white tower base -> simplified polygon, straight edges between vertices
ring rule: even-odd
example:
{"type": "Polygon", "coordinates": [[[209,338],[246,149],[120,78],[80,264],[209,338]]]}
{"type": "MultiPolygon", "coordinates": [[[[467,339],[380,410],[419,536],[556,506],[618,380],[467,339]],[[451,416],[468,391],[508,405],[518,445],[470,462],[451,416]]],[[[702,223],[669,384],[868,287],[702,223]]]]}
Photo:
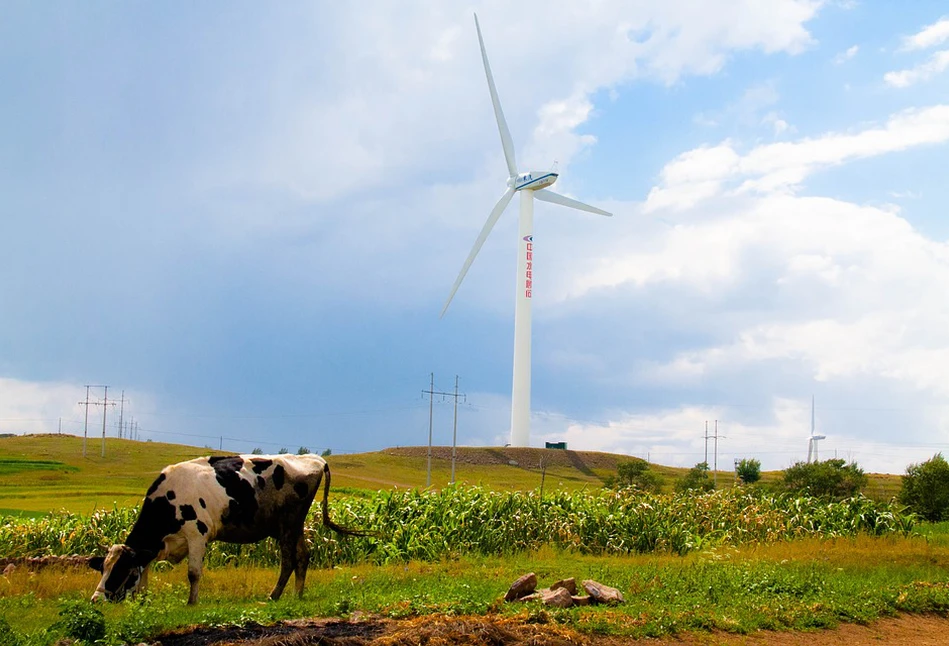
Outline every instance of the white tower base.
{"type": "Polygon", "coordinates": [[[520,195],[520,204],[517,282],[515,309],[515,322],[512,400],[511,435],[510,445],[516,447],[528,447],[530,442],[531,378],[531,309],[533,285],[533,203],[534,195],[532,190],[521,190],[520,195]]]}

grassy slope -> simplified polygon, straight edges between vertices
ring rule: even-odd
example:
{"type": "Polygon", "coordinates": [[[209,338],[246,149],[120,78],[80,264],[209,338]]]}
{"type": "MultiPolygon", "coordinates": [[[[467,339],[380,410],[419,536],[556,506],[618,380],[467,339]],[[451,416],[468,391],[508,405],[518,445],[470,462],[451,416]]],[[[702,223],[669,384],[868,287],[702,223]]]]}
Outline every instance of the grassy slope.
{"type": "MultiPolygon", "coordinates": [[[[64,510],[89,514],[96,509],[136,505],[160,469],[169,464],[208,454],[209,450],[196,447],[110,438],[106,442],[106,458],[101,458],[101,439],[88,441],[86,458],[82,457],[82,438],[68,435],[39,435],[0,438],[0,513],[64,510]],[[43,460],[41,464],[25,462],[43,460]]],[[[617,462],[630,459],[626,456],[589,452],[502,448],[460,448],[457,455],[456,480],[503,490],[527,490],[541,487],[540,461],[545,460],[544,487],[548,490],[600,487],[604,477],[615,473],[617,462]]],[[[331,457],[333,486],[363,489],[422,488],[426,487],[427,449],[417,447],[331,457]]],[[[432,485],[438,488],[450,482],[450,448],[434,447],[432,465],[432,485]]],[[[887,499],[899,489],[900,476],[871,474],[866,494],[875,498],[887,499]]],[[[667,488],[684,473],[684,469],[652,465],[652,469],[665,479],[667,488]]],[[[718,478],[720,486],[732,486],[733,473],[721,471],[718,478]]],[[[766,473],[765,480],[777,478],[778,473],[766,473]]]]}

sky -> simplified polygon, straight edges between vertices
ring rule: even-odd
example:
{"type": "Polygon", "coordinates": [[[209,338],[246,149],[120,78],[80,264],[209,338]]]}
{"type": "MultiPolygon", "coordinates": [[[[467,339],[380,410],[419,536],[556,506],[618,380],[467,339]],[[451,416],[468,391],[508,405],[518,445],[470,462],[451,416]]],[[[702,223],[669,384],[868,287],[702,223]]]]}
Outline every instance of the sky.
{"type": "MultiPolygon", "coordinates": [[[[899,473],[949,446],[949,15],[942,0],[906,3],[830,0],[520,2],[411,2],[47,3],[13,0],[0,13],[0,433],[84,432],[86,385],[109,385],[109,400],[123,396],[122,421],[136,423],[137,438],[233,450],[362,452],[428,443],[431,374],[436,391],[452,393],[459,377],[458,445],[499,446],[509,442],[517,227],[517,200],[501,217],[443,318],[438,312],[508,177],[471,15],[477,13],[521,170],[559,170],[555,190],[615,213],[610,219],[541,202],[534,207],[532,447],[565,440],[571,449],[616,452],[675,467],[755,458],[769,471],[806,459],[813,397],[820,456],[855,461],[868,472],[899,473]]],[[[454,397],[438,395],[432,403],[434,444],[452,443],[454,397]]],[[[89,434],[118,434],[119,409],[89,406],[89,434]]]]}

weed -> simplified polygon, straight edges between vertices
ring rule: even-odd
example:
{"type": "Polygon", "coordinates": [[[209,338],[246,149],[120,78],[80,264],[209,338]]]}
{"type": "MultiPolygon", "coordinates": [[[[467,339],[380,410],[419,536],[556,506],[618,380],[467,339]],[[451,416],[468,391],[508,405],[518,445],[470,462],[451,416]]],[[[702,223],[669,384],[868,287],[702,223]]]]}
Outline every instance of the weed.
{"type": "Polygon", "coordinates": [[[106,635],[106,625],[105,618],[101,610],[88,601],[65,601],[59,613],[60,620],[55,627],[60,630],[68,637],[90,644],[103,639],[106,635]]]}

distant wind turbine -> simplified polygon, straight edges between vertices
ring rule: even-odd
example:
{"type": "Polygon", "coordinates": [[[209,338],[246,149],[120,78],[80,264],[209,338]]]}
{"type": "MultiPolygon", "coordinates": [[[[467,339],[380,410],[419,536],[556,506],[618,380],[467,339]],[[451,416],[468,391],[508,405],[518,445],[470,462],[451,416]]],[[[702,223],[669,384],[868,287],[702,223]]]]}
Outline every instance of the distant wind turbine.
{"type": "Polygon", "coordinates": [[[530,438],[531,347],[531,299],[534,281],[533,260],[533,200],[536,199],[610,217],[608,212],[545,189],[557,180],[559,174],[554,171],[532,171],[518,174],[515,157],[514,145],[502,111],[485,48],[476,13],[475,22],[486,76],[509,175],[507,188],[492,210],[461,269],[441,312],[440,317],[444,315],[470,267],[494,226],[516,192],[520,192],[520,213],[519,217],[517,279],[512,397],[511,446],[529,446],[530,438]]]}
{"type": "Polygon", "coordinates": [[[815,402],[813,394],[812,397],[811,433],[808,439],[808,453],[807,462],[812,463],[812,456],[814,462],[818,462],[818,441],[826,438],[826,436],[815,434],[815,402]]]}

